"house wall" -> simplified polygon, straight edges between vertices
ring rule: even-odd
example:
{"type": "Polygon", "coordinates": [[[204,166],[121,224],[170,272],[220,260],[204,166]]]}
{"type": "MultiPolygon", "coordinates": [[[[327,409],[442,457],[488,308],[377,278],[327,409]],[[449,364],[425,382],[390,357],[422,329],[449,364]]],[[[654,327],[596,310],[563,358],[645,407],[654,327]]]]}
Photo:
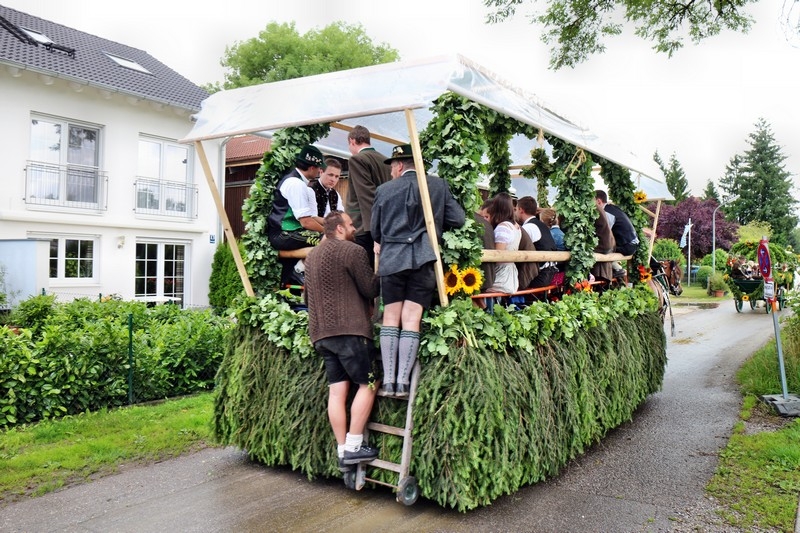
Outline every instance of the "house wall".
{"type": "MultiPolygon", "coordinates": [[[[192,150],[192,174],[198,193],[197,217],[183,218],[135,213],[134,184],[137,178],[139,135],[145,134],[173,141],[180,139],[191,129],[190,115],[187,111],[56,79],[44,79],[34,72],[22,71],[17,78],[0,66],[0,144],[3,156],[0,161],[0,239],[33,239],[55,234],[85,236],[97,239],[94,252],[95,278],[91,283],[77,279],[50,282],[50,291],[66,299],[81,296],[96,297],[100,294],[117,294],[125,299],[133,299],[137,241],[178,243],[186,246],[185,306],[208,306],[208,283],[215,244],[221,238],[215,206],[196,153],[192,150]],[[96,210],[36,205],[25,203],[26,163],[30,156],[31,113],[48,115],[97,126],[100,130],[100,169],[108,174],[107,210],[96,210]]],[[[218,174],[219,154],[217,150],[206,148],[213,173],[218,174]]],[[[5,262],[14,258],[0,257],[5,262]]]]}

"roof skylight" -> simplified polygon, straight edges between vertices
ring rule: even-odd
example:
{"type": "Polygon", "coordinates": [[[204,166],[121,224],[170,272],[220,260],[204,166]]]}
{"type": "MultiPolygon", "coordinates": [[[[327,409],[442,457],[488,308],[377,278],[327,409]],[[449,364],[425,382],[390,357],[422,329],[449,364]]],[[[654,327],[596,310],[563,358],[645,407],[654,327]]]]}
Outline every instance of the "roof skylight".
{"type": "Polygon", "coordinates": [[[111,54],[107,52],[104,52],[106,56],[122,67],[148,74],[153,74],[137,62],[133,60],[124,58],[111,54]]]}
{"type": "Polygon", "coordinates": [[[22,27],[20,29],[37,42],[44,45],[52,44],[54,42],[45,35],[37,31],[22,27]]]}

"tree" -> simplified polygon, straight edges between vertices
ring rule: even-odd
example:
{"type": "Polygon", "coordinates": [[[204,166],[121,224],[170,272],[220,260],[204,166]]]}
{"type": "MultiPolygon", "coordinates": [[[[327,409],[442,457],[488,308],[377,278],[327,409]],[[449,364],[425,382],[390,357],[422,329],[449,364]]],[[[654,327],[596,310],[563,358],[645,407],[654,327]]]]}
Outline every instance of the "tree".
{"type": "Polygon", "coordinates": [[[721,212],[717,209],[715,229],[712,224],[712,215],[719,204],[713,200],[701,201],[694,197],[690,197],[674,206],[666,205],[662,208],[657,229],[657,237],[680,241],[686,224],[691,220],[692,224],[691,233],[691,256],[698,259],[710,253],[712,249],[712,233],[716,233],[716,248],[729,249],[737,240],[736,231],[739,225],[725,220],[721,212]]]}
{"type": "Polygon", "coordinates": [[[719,194],[714,185],[713,181],[710,178],[707,182],[706,187],[703,192],[702,200],[713,200],[718,203],[720,202],[720,198],[719,194]]]}
{"type": "Polygon", "coordinates": [[[656,150],[653,156],[654,161],[657,163],[665,177],[667,187],[669,191],[675,199],[673,203],[676,204],[684,200],[689,196],[688,185],[688,181],[683,170],[674,153],[670,156],[669,166],[666,166],[656,150]]]}
{"type": "Polygon", "coordinates": [[[532,20],[544,26],[541,39],[547,44],[551,44],[550,68],[556,70],[565,66],[573,67],[595,53],[602,53],[605,49],[602,38],[622,34],[623,25],[619,21],[623,19],[633,24],[637,36],[654,43],[653,48],[658,52],[666,53],[669,57],[683,46],[684,37],[688,35],[695,44],[724,30],[747,32],[753,23],[753,18],[741,12],[747,5],[758,0],[677,1],[657,0],[556,0],[540,3],[536,0],[484,0],[484,4],[491,9],[486,19],[491,23],[500,22],[514,15],[518,7],[527,3],[546,6],[544,13],[533,16],[532,20]]]}
{"type": "Polygon", "coordinates": [[[349,25],[342,22],[335,22],[320,30],[314,29],[303,35],[299,34],[294,24],[271,22],[255,37],[226,48],[221,64],[231,70],[225,74],[224,89],[229,89],[282,80],[396,61],[399,57],[399,52],[386,44],[374,45],[361,25],[349,25]]]}
{"type": "MultiPolygon", "coordinates": [[[[792,242],[792,232],[797,225],[798,219],[794,212],[797,201],[792,193],[792,175],[783,167],[786,157],[775,140],[768,123],[762,118],[755,123],[755,131],[750,134],[750,147],[741,158],[741,163],[737,169],[731,171],[729,192],[738,195],[738,199],[732,202],[727,210],[728,214],[741,225],[756,221],[767,222],[772,229],[774,242],[786,245],[792,242]]],[[[728,175],[726,168],[726,180],[728,175]]]]}

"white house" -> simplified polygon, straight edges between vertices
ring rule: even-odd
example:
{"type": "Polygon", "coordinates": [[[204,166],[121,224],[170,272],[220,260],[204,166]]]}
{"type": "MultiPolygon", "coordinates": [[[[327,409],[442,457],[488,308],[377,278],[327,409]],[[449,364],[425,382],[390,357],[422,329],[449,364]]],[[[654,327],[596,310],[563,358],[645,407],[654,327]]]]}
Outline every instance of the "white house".
{"type": "MultiPolygon", "coordinates": [[[[118,295],[125,299],[178,300],[185,306],[207,306],[212,257],[221,233],[217,211],[193,146],[176,142],[191,129],[193,117],[207,93],[145,52],[11,9],[0,5],[0,237],[0,263],[6,268],[6,284],[17,282],[17,300],[24,299],[34,288],[67,299],[81,296],[118,295]],[[34,254],[36,268],[29,268],[34,254]]],[[[220,163],[219,153],[209,153],[209,164],[216,168],[220,163]]]]}

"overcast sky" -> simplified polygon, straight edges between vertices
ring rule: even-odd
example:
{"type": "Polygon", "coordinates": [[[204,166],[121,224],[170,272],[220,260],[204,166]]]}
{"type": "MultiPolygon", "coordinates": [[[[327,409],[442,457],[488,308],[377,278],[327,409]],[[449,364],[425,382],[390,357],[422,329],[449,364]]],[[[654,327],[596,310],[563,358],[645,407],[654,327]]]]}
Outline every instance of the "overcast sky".
{"type": "Polygon", "coordinates": [[[632,37],[628,27],[625,36],[608,40],[606,52],[575,68],[556,72],[548,70],[548,49],[539,39],[540,28],[529,23],[523,12],[511,21],[494,25],[485,24],[486,9],[481,0],[406,0],[398,3],[375,0],[227,0],[210,4],[177,0],[138,0],[134,2],[117,2],[106,0],[0,0],[2,5],[144,50],[197,84],[222,81],[225,72],[219,63],[226,47],[255,36],[271,21],[295,22],[300,33],[338,20],[362,24],[373,41],[397,48],[403,60],[458,52],[537,96],[556,111],[650,161],[656,149],[666,162],[674,152],[686,172],[692,192],[700,196],[708,179],[718,183],[731,156],[747,149],[748,136],[759,116],[767,119],[787,159],[786,167],[796,178],[800,170],[800,50],[787,41],[780,27],[781,2],[762,0],[747,9],[756,17],[756,25],[747,36],[729,33],[695,45],[689,43],[671,59],[652,51],[649,44],[632,37]]]}

